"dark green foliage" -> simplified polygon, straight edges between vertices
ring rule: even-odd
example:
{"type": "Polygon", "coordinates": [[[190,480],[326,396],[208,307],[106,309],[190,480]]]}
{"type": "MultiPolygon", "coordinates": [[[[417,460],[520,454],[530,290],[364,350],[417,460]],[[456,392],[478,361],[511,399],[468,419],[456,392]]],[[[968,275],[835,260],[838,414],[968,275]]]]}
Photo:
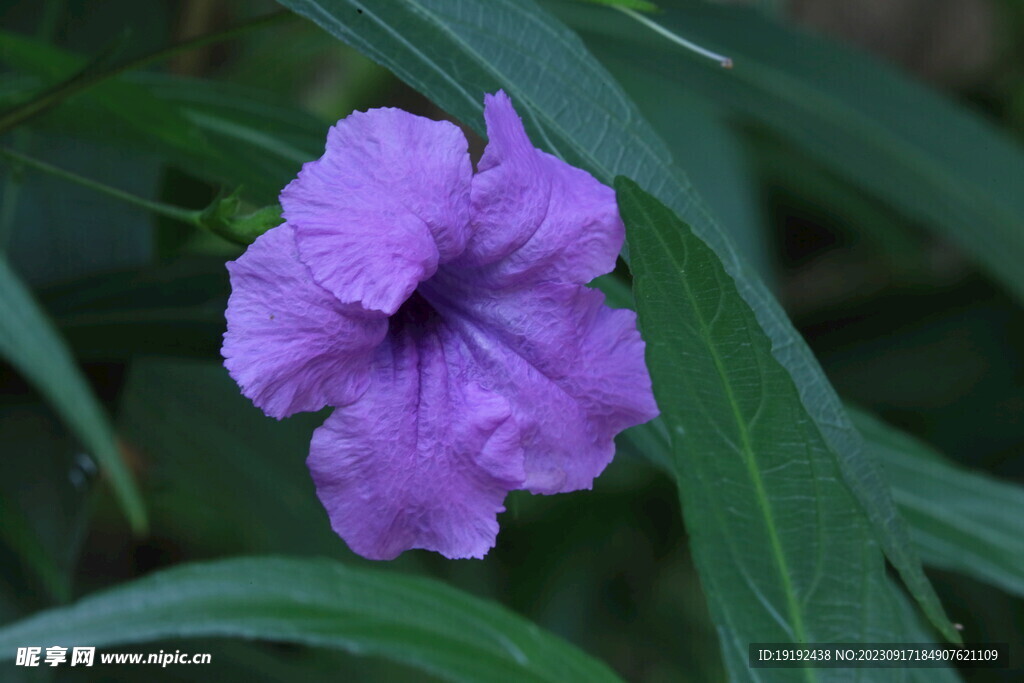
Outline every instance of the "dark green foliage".
{"type": "Polygon", "coordinates": [[[519,0],[279,0],[288,11],[263,21],[251,13],[281,11],[271,3],[196,3],[9,2],[0,41],[0,332],[0,680],[221,680],[956,680],[957,670],[748,669],[746,644],[756,641],[933,641],[964,639],[1010,642],[1017,661],[1024,604],[1023,453],[1024,293],[1024,152],[1020,149],[1024,72],[1012,60],[1024,26],[1020,10],[999,4],[991,65],[967,91],[940,93],[837,40],[794,27],[781,3],[757,3],[770,12],[698,2],[519,0]],[[323,150],[326,127],[355,107],[397,106],[435,118],[447,115],[481,136],[483,95],[501,88],[511,96],[535,144],[615,186],[629,239],[619,270],[597,282],[612,306],[637,309],[662,416],[619,437],[620,454],[591,491],[552,497],[510,495],[497,546],[483,562],[453,562],[415,551],[385,566],[354,556],[331,530],[304,464],[311,432],[327,413],[271,421],[241,395],[219,361],[229,283],[224,263],[281,218],[276,193],[323,150]],[[15,669],[16,647],[57,643],[141,652],[178,649],[215,654],[209,668],[15,669]],[[729,56],[732,70],[686,51],[665,31],[729,56]],[[643,10],[662,34],[618,9],[643,10]]]}

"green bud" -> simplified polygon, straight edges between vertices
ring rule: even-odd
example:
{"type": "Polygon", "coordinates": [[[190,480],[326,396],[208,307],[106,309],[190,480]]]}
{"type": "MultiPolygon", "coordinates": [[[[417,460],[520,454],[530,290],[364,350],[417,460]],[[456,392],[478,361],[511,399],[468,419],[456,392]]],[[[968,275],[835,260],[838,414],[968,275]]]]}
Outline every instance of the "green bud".
{"type": "Polygon", "coordinates": [[[242,203],[239,195],[241,190],[236,190],[229,195],[217,197],[209,206],[200,213],[198,220],[199,226],[232,242],[245,245],[251,244],[257,238],[269,229],[277,226],[282,222],[280,205],[275,204],[241,215],[242,203]]]}

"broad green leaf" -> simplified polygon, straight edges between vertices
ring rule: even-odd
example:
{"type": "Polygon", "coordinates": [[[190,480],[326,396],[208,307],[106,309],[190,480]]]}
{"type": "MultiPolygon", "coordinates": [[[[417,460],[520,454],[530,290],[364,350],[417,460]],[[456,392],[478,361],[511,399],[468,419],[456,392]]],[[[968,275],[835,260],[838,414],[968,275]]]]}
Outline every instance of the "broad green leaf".
{"type": "Polygon", "coordinates": [[[92,393],[63,342],[4,258],[0,258],[0,355],[21,373],[47,400],[98,461],[110,479],[115,494],[135,530],[142,531],[146,526],[146,513],[131,474],[123,460],[102,407],[92,393]]]}
{"type": "MultiPolygon", "coordinates": [[[[823,437],[807,413],[792,378],[771,354],[771,343],[712,250],[676,214],[624,177],[615,184],[630,246],[636,302],[656,395],[671,439],[675,472],[696,562],[734,679],[753,679],[746,662],[748,642],[863,642],[884,634],[883,641],[906,639],[889,597],[884,562],[869,525],[847,487],[823,437]]],[[[792,672],[771,672],[762,675],[787,678],[792,672]]]]}
{"type": "Polygon", "coordinates": [[[913,539],[926,564],[966,574],[1018,595],[1024,595],[1024,536],[1020,523],[1024,516],[1024,488],[981,474],[972,472],[947,461],[924,444],[863,412],[849,410],[854,422],[869,444],[869,452],[880,461],[893,488],[894,496],[910,526],[913,539]]]}
{"type": "Polygon", "coordinates": [[[750,120],[766,125],[844,178],[958,244],[1018,297],[1024,297],[1024,194],[1018,188],[1024,168],[1024,149],[982,118],[867,56],[771,21],[753,11],[694,2],[685,8],[668,9],[656,18],[664,28],[700,38],[702,45],[731,55],[736,67],[727,71],[692,57],[638,25],[624,23],[620,15],[564,5],[587,36],[613,36],[617,47],[606,40],[590,42],[601,55],[631,60],[638,68],[661,74],[689,91],[703,95],[750,120]]]}
{"type": "Polygon", "coordinates": [[[435,581],[390,572],[353,569],[328,560],[255,557],[177,567],[82,599],[71,607],[46,611],[0,630],[0,659],[12,659],[18,646],[45,644],[112,646],[175,637],[236,637],[341,649],[356,653],[381,655],[457,681],[619,681],[606,666],[499,605],[470,596],[435,581]]]}
{"type": "Polygon", "coordinates": [[[850,424],[842,406],[811,353],[762,282],[710,216],[661,141],[609,74],[589,53],[578,37],[530,0],[494,0],[485,6],[466,0],[403,0],[370,7],[352,0],[278,0],[383,65],[475,130],[482,132],[482,95],[503,87],[512,98],[535,143],[611,183],[617,174],[628,175],[691,223],[696,234],[712,248],[771,343],[771,353],[796,383],[804,408],[839,466],[840,472],[873,523],[878,540],[931,621],[950,639],[958,639],[911,549],[905,526],[873,461],[863,457],[861,439],[850,424]]]}

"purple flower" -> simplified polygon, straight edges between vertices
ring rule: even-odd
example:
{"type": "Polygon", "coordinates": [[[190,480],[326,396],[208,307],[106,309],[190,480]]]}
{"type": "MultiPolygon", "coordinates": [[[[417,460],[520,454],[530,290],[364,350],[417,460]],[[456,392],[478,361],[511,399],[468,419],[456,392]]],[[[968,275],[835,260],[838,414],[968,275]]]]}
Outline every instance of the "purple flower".
{"type": "Polygon", "coordinates": [[[612,269],[625,235],[613,192],[586,173],[534,148],[507,96],[502,92],[484,98],[489,143],[474,175],[464,136],[456,126],[389,108],[354,113],[329,130],[325,156],[307,164],[281,194],[285,223],[265,233],[237,260],[228,264],[232,286],[223,351],[226,366],[247,397],[276,419],[330,405],[337,408],[313,435],[308,465],[334,529],[359,555],[390,560],[411,547],[435,550],[450,558],[482,557],[494,544],[505,495],[514,488],[549,494],[588,488],[613,457],[616,433],[657,416],[634,313],[605,307],[603,294],[583,285],[612,269]]]}

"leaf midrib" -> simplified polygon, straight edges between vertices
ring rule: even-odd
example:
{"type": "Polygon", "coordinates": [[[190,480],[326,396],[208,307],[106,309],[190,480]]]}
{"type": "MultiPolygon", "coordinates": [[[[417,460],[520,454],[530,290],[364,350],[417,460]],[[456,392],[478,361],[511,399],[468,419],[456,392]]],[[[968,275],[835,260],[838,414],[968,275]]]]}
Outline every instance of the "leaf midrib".
{"type": "MultiPolygon", "coordinates": [[[[684,274],[684,267],[676,259],[673,251],[659,229],[652,232],[674,267],[678,270],[687,298],[694,304],[692,308],[698,322],[702,338],[711,356],[725,392],[741,440],[741,453],[756,494],[757,503],[763,514],[774,561],[778,567],[784,593],[795,636],[799,642],[807,642],[802,613],[796,598],[788,565],[777,530],[772,507],[757,466],[757,460],[747,426],[739,411],[731,382],[726,372],[721,357],[711,339],[709,326],[700,310],[688,279],[684,274]]],[[[810,681],[818,680],[815,671],[803,668],[805,678],[810,681]]],[[[650,225],[656,223],[645,208],[641,207],[650,225]]]]}

